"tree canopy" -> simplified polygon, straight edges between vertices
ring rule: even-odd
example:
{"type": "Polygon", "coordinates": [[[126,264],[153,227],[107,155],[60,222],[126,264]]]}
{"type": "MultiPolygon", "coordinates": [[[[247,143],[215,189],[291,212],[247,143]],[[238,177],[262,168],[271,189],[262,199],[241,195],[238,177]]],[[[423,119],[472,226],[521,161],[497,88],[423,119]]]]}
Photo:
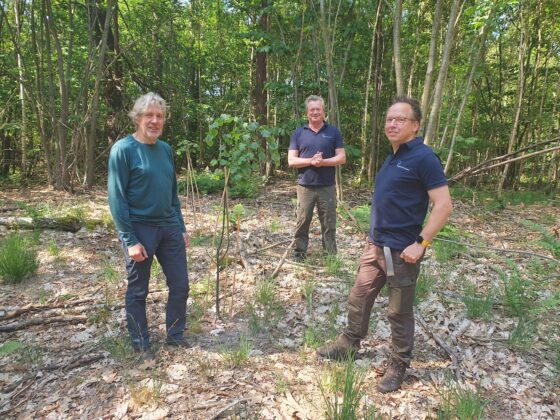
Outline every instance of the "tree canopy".
{"type": "MultiPolygon", "coordinates": [[[[218,147],[205,141],[211,124],[224,113],[259,125],[269,138],[257,138],[264,152],[271,147],[285,156],[291,132],[305,119],[303,100],[310,94],[323,95],[328,103],[327,116],[341,128],[350,160],[343,171],[371,181],[389,148],[381,129],[385,108],[398,91],[422,100],[426,141],[439,153],[450,177],[488,160],[534,145],[541,154],[495,167],[468,181],[508,188],[524,187],[558,189],[559,140],[538,149],[537,144],[559,137],[558,95],[560,91],[557,3],[547,0],[460,1],[448,0],[390,2],[362,0],[278,0],[102,1],[7,0],[0,2],[0,103],[0,177],[40,178],[59,190],[102,182],[109,147],[132,129],[127,113],[137,95],[156,90],[168,101],[171,111],[163,136],[178,150],[189,153],[195,167],[204,168],[220,157],[218,147]]],[[[178,156],[178,168],[186,161],[178,156]]]]}

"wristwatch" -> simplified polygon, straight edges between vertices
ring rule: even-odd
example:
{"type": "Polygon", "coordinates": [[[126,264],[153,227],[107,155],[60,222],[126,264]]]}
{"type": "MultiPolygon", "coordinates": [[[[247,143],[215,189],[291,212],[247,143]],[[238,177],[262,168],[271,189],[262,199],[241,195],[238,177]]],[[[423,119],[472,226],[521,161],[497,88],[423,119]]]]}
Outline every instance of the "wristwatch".
{"type": "Polygon", "coordinates": [[[430,246],[430,242],[424,239],[422,235],[418,235],[416,238],[416,242],[420,244],[425,248],[428,248],[426,247],[430,246]]]}

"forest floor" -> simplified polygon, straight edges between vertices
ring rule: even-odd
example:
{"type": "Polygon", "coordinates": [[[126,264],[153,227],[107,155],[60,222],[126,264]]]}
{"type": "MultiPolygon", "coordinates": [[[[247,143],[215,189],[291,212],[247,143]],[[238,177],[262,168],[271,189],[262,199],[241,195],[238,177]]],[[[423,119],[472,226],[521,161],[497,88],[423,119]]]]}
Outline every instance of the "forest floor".
{"type": "MultiPolygon", "coordinates": [[[[321,256],[320,228],[315,217],[311,231],[309,257],[304,264],[287,259],[273,282],[270,278],[291,240],[295,223],[295,186],[292,178],[274,182],[256,199],[230,200],[230,211],[240,213],[239,231],[232,222],[228,254],[220,273],[220,317],[216,317],[215,298],[217,228],[222,196],[203,196],[184,209],[192,244],[188,251],[191,288],[187,337],[193,349],[177,349],[164,346],[166,286],[163,275],[155,265],[148,300],[148,316],[156,361],[143,363],[134,358],[127,340],[123,303],[126,286],[122,252],[115,233],[102,224],[72,233],[44,229],[36,238],[40,265],[36,274],[17,286],[0,285],[0,349],[0,418],[178,418],[323,419],[340,399],[346,370],[354,374],[357,418],[385,418],[414,419],[451,417],[468,396],[484,409],[484,418],[539,419],[560,418],[560,334],[560,268],[554,261],[529,254],[504,253],[482,247],[518,250],[551,256],[542,235],[558,235],[559,200],[545,204],[511,205],[492,210],[482,202],[456,201],[446,237],[472,246],[436,241],[426,255],[418,288],[415,358],[400,391],[382,396],[374,388],[382,373],[391,332],[386,317],[387,298],[383,292],[374,306],[369,333],[353,365],[317,359],[314,349],[334,337],[346,325],[346,302],[366,236],[341,212],[337,233],[339,258],[327,260],[321,256]],[[241,265],[237,250],[238,235],[250,269],[241,265]],[[476,307],[490,303],[478,314],[467,315],[467,303],[476,307]]],[[[107,220],[106,191],[70,195],[36,188],[0,192],[0,206],[4,216],[22,214],[21,202],[29,208],[73,209],[89,219],[107,220]]],[[[345,204],[351,208],[369,203],[368,190],[347,190],[345,204]]]]}

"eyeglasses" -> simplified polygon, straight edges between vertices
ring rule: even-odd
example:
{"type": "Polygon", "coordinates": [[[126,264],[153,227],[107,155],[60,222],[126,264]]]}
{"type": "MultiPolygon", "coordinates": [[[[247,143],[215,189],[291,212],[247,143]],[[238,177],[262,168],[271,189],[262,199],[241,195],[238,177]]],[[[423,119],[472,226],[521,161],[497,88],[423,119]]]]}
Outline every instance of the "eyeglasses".
{"type": "Polygon", "coordinates": [[[392,124],[394,120],[397,125],[404,125],[406,121],[415,121],[415,120],[411,118],[401,117],[387,117],[385,120],[385,124],[388,125],[392,124]]]}

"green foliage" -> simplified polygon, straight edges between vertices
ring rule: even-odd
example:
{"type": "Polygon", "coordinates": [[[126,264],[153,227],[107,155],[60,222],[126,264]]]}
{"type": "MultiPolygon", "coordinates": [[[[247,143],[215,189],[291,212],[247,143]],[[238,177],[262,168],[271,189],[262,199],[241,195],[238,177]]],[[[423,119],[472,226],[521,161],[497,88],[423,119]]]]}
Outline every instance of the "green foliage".
{"type": "Polygon", "coordinates": [[[307,278],[300,288],[301,293],[304,298],[306,302],[308,313],[311,314],[313,310],[313,293],[316,287],[317,283],[314,278],[307,278]]]}
{"type": "MultiPolygon", "coordinates": [[[[359,205],[349,210],[356,220],[358,227],[360,231],[366,233],[369,231],[370,223],[370,214],[371,208],[369,204],[359,205]]],[[[345,215],[346,211],[343,209],[341,209],[341,215],[345,215]]]]}
{"type": "MultiPolygon", "coordinates": [[[[207,169],[194,172],[194,180],[198,191],[203,194],[211,194],[221,192],[224,187],[224,175],[223,170],[219,169],[212,171],[207,169]]],[[[182,178],[178,180],[178,189],[181,194],[185,194],[187,191],[187,178],[182,178]]]]}
{"type": "Polygon", "coordinates": [[[15,284],[20,282],[28,276],[36,272],[38,267],[37,252],[30,244],[28,239],[18,233],[12,233],[5,237],[0,246],[0,278],[7,284],[15,284]]]}
{"type": "MultiPolygon", "coordinates": [[[[332,364],[329,371],[323,373],[319,386],[323,401],[325,418],[331,420],[349,420],[361,418],[360,414],[360,403],[365,391],[365,373],[357,368],[350,357],[347,361],[342,364],[332,364]]],[[[371,407],[367,412],[371,412],[371,407]]]]}
{"type": "Polygon", "coordinates": [[[134,355],[131,342],[129,337],[125,335],[104,335],[100,341],[101,347],[110,354],[113,359],[118,363],[122,365],[131,365],[134,359],[134,355]]]}
{"type": "Polygon", "coordinates": [[[500,271],[499,275],[503,283],[502,296],[502,302],[507,312],[511,315],[518,317],[525,316],[534,305],[537,300],[537,291],[534,284],[530,280],[523,278],[517,267],[512,263],[510,263],[510,271],[508,272],[500,271]]]}
{"type": "Polygon", "coordinates": [[[263,184],[263,179],[259,177],[253,177],[246,179],[242,179],[232,184],[229,188],[229,194],[231,198],[254,198],[258,196],[260,189],[263,184]]]}
{"type": "Polygon", "coordinates": [[[457,384],[445,386],[440,393],[442,401],[438,409],[437,418],[443,420],[451,419],[464,420],[470,420],[483,419],[486,403],[479,388],[474,391],[464,386],[457,384]]]}
{"type": "Polygon", "coordinates": [[[463,242],[467,234],[462,230],[457,228],[450,223],[447,223],[442,230],[438,233],[437,237],[445,240],[435,240],[432,244],[433,251],[437,260],[442,263],[447,262],[460,253],[465,252],[466,248],[464,245],[445,241],[446,240],[457,242],[463,242]]]}
{"type": "Polygon", "coordinates": [[[512,350],[516,350],[524,352],[530,350],[536,340],[538,333],[538,318],[530,318],[524,315],[519,317],[515,326],[509,335],[507,343],[512,350]]]}
{"type": "Polygon", "coordinates": [[[242,335],[240,338],[237,346],[228,349],[224,349],[222,356],[225,362],[230,368],[234,368],[246,365],[248,363],[250,355],[252,349],[252,345],[247,336],[242,335]]]}
{"type": "Polygon", "coordinates": [[[280,302],[276,284],[273,279],[265,279],[258,283],[255,292],[253,302],[249,302],[247,306],[249,317],[249,326],[252,332],[259,332],[268,326],[275,325],[282,313],[282,307],[280,302]]]}
{"type": "Polygon", "coordinates": [[[415,295],[413,304],[416,306],[428,296],[432,292],[436,279],[433,274],[426,269],[422,268],[418,277],[415,290],[415,295]]]}
{"type": "Polygon", "coordinates": [[[492,310],[493,300],[492,293],[487,293],[484,297],[476,293],[476,285],[472,283],[468,283],[465,293],[462,299],[467,311],[467,317],[473,319],[479,319],[486,320],[490,319],[492,310]]]}
{"type": "Polygon", "coordinates": [[[342,257],[338,255],[326,255],[324,258],[325,269],[327,274],[332,276],[336,276],[340,274],[344,265],[344,261],[342,257]]]}
{"type": "MultiPolygon", "coordinates": [[[[218,157],[210,161],[212,167],[228,168],[231,177],[230,181],[233,187],[240,188],[242,184],[245,192],[248,190],[242,181],[248,182],[255,172],[260,171],[260,166],[266,162],[268,152],[273,162],[279,162],[280,158],[277,148],[277,144],[274,140],[272,130],[255,122],[249,123],[243,121],[241,117],[236,117],[226,114],[222,114],[211,123],[204,141],[210,147],[216,146],[218,150],[218,157]],[[261,140],[266,141],[266,151],[262,147],[261,140]]],[[[230,190],[231,195],[235,193],[230,190]]]]}
{"type": "Polygon", "coordinates": [[[11,340],[13,341],[8,341],[1,345],[0,346],[0,355],[6,355],[12,353],[25,347],[23,343],[19,341],[11,340]]]}
{"type": "Polygon", "coordinates": [[[303,338],[304,336],[304,343],[306,347],[310,348],[315,349],[321,346],[324,342],[323,335],[321,330],[315,326],[307,326],[304,331],[303,338]]]}
{"type": "Polygon", "coordinates": [[[560,240],[551,232],[544,227],[538,224],[531,221],[526,220],[521,222],[523,225],[540,233],[542,238],[536,242],[538,244],[542,246],[546,249],[550,251],[554,258],[559,259],[560,257],[560,240]]]}

